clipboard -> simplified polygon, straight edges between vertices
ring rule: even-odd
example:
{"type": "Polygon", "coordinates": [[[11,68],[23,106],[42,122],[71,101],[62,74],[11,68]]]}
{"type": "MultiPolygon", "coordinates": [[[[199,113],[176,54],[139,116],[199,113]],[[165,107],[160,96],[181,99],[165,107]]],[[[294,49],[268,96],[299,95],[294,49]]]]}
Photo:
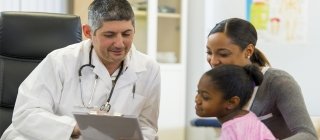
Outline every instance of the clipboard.
{"type": "Polygon", "coordinates": [[[102,115],[80,114],[74,114],[74,116],[79,126],[81,134],[81,138],[85,140],[139,140],[143,140],[141,129],[139,125],[138,120],[136,117],[130,116],[116,116],[102,115]]]}

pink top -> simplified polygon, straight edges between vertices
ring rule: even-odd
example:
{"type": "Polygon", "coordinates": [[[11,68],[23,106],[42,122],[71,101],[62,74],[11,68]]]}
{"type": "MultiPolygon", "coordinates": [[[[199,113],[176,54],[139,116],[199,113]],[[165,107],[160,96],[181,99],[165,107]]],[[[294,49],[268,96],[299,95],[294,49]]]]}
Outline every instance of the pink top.
{"type": "Polygon", "coordinates": [[[250,112],[249,113],[241,117],[235,118],[224,123],[222,125],[220,140],[276,140],[276,139],[271,132],[258,118],[254,113],[250,112]]]}

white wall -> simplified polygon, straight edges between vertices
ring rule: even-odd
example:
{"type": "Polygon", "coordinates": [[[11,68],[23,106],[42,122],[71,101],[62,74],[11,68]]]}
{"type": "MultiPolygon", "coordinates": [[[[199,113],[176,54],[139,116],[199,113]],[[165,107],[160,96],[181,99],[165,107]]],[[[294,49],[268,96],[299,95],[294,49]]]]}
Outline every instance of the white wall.
{"type": "Polygon", "coordinates": [[[169,65],[163,64],[160,66],[161,72],[161,90],[160,111],[158,125],[159,130],[158,131],[159,140],[185,140],[185,109],[186,111],[185,103],[186,99],[185,94],[186,90],[185,89],[185,70],[185,65],[169,65]]]}
{"type": "Polygon", "coordinates": [[[33,11],[44,12],[63,13],[67,13],[67,6],[68,0],[0,0],[0,11],[33,11]]]}
{"type": "Polygon", "coordinates": [[[320,94],[320,88],[319,84],[320,76],[318,73],[320,72],[320,63],[318,62],[320,59],[320,43],[318,40],[320,39],[319,35],[320,29],[320,16],[319,12],[320,6],[320,1],[308,1],[309,3],[307,4],[308,8],[307,29],[306,34],[307,38],[305,43],[294,44],[284,44],[274,43],[271,41],[265,42],[261,40],[258,41],[257,47],[261,49],[265,54],[271,63],[272,67],[279,68],[284,70],[291,74],[296,80],[301,87],[305,102],[310,115],[315,116],[320,116],[319,104],[320,94]]]}
{"type": "Polygon", "coordinates": [[[191,0],[188,4],[188,29],[187,54],[187,74],[186,81],[187,79],[186,100],[186,122],[187,126],[186,131],[186,140],[199,140],[203,139],[204,135],[203,131],[190,126],[190,120],[194,119],[196,116],[194,112],[194,98],[196,91],[196,84],[204,69],[203,61],[205,57],[204,48],[204,40],[205,38],[204,33],[205,29],[203,25],[204,21],[204,1],[200,0],[191,0]]]}

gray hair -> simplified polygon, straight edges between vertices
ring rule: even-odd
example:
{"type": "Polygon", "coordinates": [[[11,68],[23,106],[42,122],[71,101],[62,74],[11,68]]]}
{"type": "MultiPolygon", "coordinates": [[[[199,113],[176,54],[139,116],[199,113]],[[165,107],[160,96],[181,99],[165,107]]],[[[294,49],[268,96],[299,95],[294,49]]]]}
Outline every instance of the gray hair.
{"type": "Polygon", "coordinates": [[[88,9],[88,23],[91,28],[92,33],[95,34],[96,30],[97,30],[102,26],[103,22],[108,21],[118,21],[123,20],[130,21],[130,19],[134,28],[135,26],[134,13],[132,8],[130,4],[127,0],[94,0],[90,5],[88,9]]]}

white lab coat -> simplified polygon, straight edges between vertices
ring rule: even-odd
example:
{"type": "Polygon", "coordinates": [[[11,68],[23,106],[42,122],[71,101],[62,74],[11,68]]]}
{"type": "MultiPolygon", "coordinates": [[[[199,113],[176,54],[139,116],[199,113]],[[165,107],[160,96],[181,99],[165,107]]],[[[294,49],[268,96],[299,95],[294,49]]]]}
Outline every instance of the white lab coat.
{"type": "MultiPolygon", "coordinates": [[[[91,40],[86,40],[54,51],[47,56],[24,81],[19,88],[13,115],[12,123],[2,136],[0,140],[10,140],[14,139],[21,140],[69,140],[74,127],[76,123],[72,113],[81,110],[78,106],[83,106],[81,98],[78,71],[81,65],[88,64],[89,58],[89,52],[91,44],[91,40]]],[[[124,70],[117,82],[110,102],[112,106],[110,113],[116,112],[126,115],[134,115],[138,116],[144,139],[151,140],[155,139],[157,131],[157,123],[159,111],[160,89],[160,67],[153,59],[139,52],[138,52],[133,45],[126,58],[124,70]],[[137,85],[133,94],[133,85],[137,85]]],[[[91,105],[100,106],[106,101],[112,86],[112,80],[107,70],[98,58],[93,49],[92,58],[92,64],[96,66],[93,70],[87,67],[82,72],[83,101],[87,104],[92,92],[95,73],[99,76],[91,105]]]]}

